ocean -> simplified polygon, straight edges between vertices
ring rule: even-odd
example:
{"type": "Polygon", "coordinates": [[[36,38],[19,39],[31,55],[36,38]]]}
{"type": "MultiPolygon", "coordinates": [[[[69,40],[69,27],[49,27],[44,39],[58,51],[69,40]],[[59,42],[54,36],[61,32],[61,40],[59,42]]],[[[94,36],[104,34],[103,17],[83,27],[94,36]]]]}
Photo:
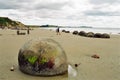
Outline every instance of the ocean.
{"type": "MultiPolygon", "coordinates": [[[[75,31],[81,32],[79,31],[91,32],[98,33],[102,33],[115,34],[120,34],[120,28],[75,28],[71,27],[73,28],[60,28],[60,31],[64,30],[72,32],[75,31]]],[[[52,30],[56,31],[55,30],[58,28],[52,27],[48,28],[41,28],[43,29],[47,29],[52,30]]]]}

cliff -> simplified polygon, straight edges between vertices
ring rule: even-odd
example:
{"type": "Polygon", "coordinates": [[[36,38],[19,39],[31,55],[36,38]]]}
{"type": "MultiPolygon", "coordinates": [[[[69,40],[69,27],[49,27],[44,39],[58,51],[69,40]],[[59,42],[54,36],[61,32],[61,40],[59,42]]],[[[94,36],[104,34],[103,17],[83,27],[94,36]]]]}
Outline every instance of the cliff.
{"type": "Polygon", "coordinates": [[[7,17],[0,17],[0,28],[5,28],[18,29],[16,28],[22,29],[26,28],[24,24],[18,21],[15,21],[7,17]]]}

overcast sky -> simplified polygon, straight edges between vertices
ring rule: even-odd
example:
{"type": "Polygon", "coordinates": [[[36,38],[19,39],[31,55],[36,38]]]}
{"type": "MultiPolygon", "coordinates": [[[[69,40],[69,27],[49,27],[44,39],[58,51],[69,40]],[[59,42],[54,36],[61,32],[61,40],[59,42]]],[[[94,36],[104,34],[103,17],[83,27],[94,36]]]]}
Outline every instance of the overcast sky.
{"type": "Polygon", "coordinates": [[[11,18],[11,19],[20,21],[24,23],[25,24],[41,25],[46,24],[58,25],[67,26],[82,26],[82,25],[98,27],[119,27],[120,29],[120,0],[0,0],[0,16],[7,17],[11,18]]]}

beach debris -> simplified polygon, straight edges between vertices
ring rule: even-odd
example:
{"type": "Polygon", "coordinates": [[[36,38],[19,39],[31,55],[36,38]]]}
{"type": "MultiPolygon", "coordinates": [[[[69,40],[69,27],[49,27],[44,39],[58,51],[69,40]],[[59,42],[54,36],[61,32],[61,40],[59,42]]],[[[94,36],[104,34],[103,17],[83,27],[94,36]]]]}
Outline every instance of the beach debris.
{"type": "Polygon", "coordinates": [[[95,54],[90,57],[98,59],[101,57],[96,54],[95,54]]]}
{"type": "Polygon", "coordinates": [[[14,64],[10,69],[10,71],[14,71],[14,64]]]}
{"type": "Polygon", "coordinates": [[[78,72],[76,67],[74,65],[68,64],[68,77],[71,78],[75,78],[76,77],[78,72]]]}
{"type": "Polygon", "coordinates": [[[65,53],[63,49],[59,44],[59,43],[51,39],[35,39],[31,40],[26,43],[25,44],[20,50],[18,56],[19,69],[23,72],[29,74],[34,75],[47,76],[51,76],[56,75],[63,74],[67,72],[68,68],[67,58],[65,53]]]}

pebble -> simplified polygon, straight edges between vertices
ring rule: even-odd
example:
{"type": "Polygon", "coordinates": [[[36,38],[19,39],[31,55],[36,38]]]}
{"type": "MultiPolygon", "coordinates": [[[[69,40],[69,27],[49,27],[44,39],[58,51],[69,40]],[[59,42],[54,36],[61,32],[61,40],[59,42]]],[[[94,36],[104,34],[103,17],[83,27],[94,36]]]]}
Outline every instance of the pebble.
{"type": "Polygon", "coordinates": [[[14,71],[14,67],[13,65],[10,69],[10,71],[14,71]]]}

